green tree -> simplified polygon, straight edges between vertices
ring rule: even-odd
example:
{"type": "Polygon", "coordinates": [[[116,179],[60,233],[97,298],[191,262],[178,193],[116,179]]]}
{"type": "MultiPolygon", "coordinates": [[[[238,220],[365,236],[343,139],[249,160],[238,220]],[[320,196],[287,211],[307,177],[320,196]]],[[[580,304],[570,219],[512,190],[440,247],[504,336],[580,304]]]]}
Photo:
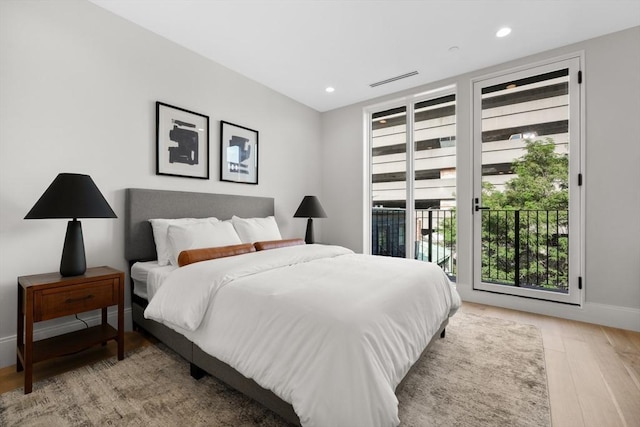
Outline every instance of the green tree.
{"type": "Polygon", "coordinates": [[[500,283],[549,288],[566,287],[568,270],[568,244],[567,240],[568,218],[568,155],[556,153],[553,139],[526,141],[526,153],[511,164],[516,176],[505,184],[505,191],[498,191],[491,183],[483,182],[483,205],[491,209],[483,211],[482,232],[482,270],[483,280],[500,283]]]}
{"type": "Polygon", "coordinates": [[[550,138],[543,140],[526,140],[526,152],[521,158],[512,161],[512,169],[517,176],[507,182],[503,192],[497,191],[492,184],[483,181],[483,205],[495,209],[561,210],[568,210],[568,155],[556,153],[554,141],[550,138]]]}

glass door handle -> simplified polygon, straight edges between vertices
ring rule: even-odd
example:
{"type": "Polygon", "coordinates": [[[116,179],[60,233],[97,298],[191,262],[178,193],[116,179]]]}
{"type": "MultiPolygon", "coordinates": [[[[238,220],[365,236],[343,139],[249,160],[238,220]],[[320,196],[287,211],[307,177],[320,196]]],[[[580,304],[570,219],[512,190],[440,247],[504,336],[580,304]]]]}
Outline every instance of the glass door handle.
{"type": "Polygon", "coordinates": [[[479,198],[474,198],[474,209],[477,213],[480,210],[490,210],[490,208],[488,207],[479,206],[479,198]]]}

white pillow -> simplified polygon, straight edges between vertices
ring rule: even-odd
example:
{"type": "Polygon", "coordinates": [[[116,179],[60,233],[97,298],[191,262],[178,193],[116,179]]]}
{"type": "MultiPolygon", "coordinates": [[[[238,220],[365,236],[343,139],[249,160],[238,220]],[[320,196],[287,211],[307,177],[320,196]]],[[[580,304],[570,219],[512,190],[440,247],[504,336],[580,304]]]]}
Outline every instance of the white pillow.
{"type": "Polygon", "coordinates": [[[184,250],[227,246],[240,244],[242,243],[232,224],[228,222],[201,222],[181,225],[170,225],[168,228],[168,239],[171,252],[170,263],[173,265],[178,265],[177,259],[180,253],[184,250]]]}
{"type": "Polygon", "coordinates": [[[149,219],[152,226],[153,234],[156,247],[158,266],[165,266],[170,264],[171,251],[167,239],[168,227],[171,225],[179,225],[190,224],[200,222],[208,222],[215,223],[219,220],[213,216],[208,218],[190,218],[168,219],[149,219]]]}
{"type": "Polygon", "coordinates": [[[235,216],[232,216],[232,222],[234,227],[243,244],[244,243],[254,243],[260,241],[264,241],[281,240],[282,238],[275,220],[274,216],[270,216],[265,218],[252,218],[246,219],[235,216]]]}

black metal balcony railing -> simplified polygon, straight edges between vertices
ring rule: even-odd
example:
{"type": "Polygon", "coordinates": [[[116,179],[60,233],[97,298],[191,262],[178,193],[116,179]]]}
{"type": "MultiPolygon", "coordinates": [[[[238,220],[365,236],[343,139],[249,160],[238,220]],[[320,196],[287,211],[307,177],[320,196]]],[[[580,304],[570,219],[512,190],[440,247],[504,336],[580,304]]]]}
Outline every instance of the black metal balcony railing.
{"type": "Polygon", "coordinates": [[[396,257],[406,257],[405,246],[405,209],[387,208],[374,208],[372,211],[372,255],[378,255],[396,257]]]}
{"type": "MultiPolygon", "coordinates": [[[[435,262],[443,268],[450,278],[455,279],[456,273],[455,253],[456,247],[456,226],[455,211],[449,210],[417,210],[415,216],[417,237],[414,241],[414,259],[435,262]]],[[[400,257],[406,257],[405,236],[406,210],[401,208],[372,208],[372,254],[377,255],[400,257]]]]}
{"type": "MultiPolygon", "coordinates": [[[[482,281],[513,286],[543,289],[564,292],[568,292],[568,210],[484,210],[482,214],[482,281]]],[[[416,224],[415,259],[436,262],[454,280],[457,274],[456,255],[456,214],[454,210],[416,210],[415,217],[416,224]]],[[[406,209],[388,208],[372,208],[372,254],[379,255],[405,257],[406,209]]]]}
{"type": "Polygon", "coordinates": [[[486,282],[564,292],[568,292],[568,210],[482,210],[482,280],[486,282]]]}

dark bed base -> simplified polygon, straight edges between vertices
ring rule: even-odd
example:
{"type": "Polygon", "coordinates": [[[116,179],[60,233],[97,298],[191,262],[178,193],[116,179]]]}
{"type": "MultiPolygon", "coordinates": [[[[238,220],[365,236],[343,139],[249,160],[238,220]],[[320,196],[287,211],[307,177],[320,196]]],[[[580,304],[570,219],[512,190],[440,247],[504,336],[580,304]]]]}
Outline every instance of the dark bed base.
{"type": "MultiPolygon", "coordinates": [[[[252,380],[244,376],[230,366],[205,352],[182,335],[163,325],[154,321],[145,319],[143,313],[146,302],[135,295],[132,304],[134,330],[141,329],[155,337],[180,355],[190,363],[190,372],[192,377],[199,379],[208,373],[271,410],[293,425],[301,426],[300,421],[291,404],[283,400],[269,390],[265,389],[252,380]]],[[[422,353],[421,357],[429,350],[438,337],[444,338],[448,319],[446,319],[422,353]]],[[[397,388],[401,387],[407,377],[411,374],[410,370],[397,388]]]]}
{"type": "MultiPolygon", "coordinates": [[[[125,201],[125,259],[129,261],[130,267],[137,260],[153,260],[157,258],[151,225],[148,220],[152,218],[178,218],[193,217],[198,218],[215,216],[221,219],[229,219],[234,214],[246,217],[263,217],[274,214],[274,199],[266,197],[259,197],[138,189],[127,189],[125,201]]],[[[145,319],[143,313],[148,301],[133,294],[133,282],[131,286],[132,306],[132,317],[134,329],[141,329],[155,337],[180,355],[191,364],[191,375],[198,379],[206,372],[217,378],[276,413],[291,424],[300,425],[300,421],[291,404],[282,400],[272,392],[260,386],[254,381],[245,377],[230,366],[207,354],[196,345],[178,333],[163,325],[154,321],[145,319]]],[[[427,351],[439,335],[443,337],[448,318],[442,324],[423,353],[427,351]]]]}

